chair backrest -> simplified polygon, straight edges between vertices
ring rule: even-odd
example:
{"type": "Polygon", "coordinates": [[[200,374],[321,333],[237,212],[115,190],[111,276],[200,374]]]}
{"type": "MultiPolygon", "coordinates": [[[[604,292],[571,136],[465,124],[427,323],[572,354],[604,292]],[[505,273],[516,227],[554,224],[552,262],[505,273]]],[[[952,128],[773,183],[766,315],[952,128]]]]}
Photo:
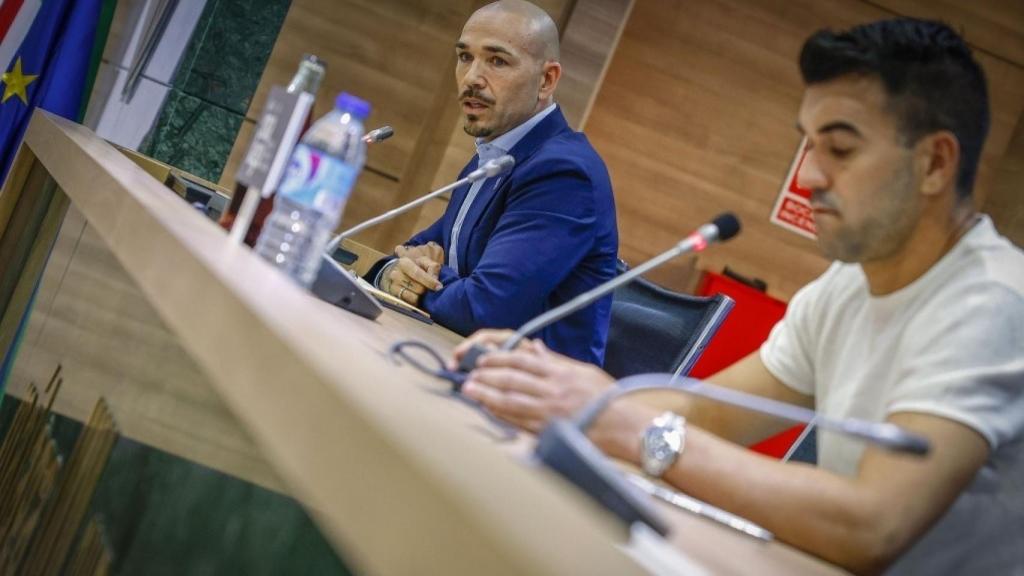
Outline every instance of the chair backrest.
{"type": "Polygon", "coordinates": [[[636,374],[657,372],[687,375],[732,308],[734,301],[724,294],[702,297],[673,292],[641,277],[615,291],[612,306],[611,319],[604,364],[604,370],[617,379],[636,374]]]}

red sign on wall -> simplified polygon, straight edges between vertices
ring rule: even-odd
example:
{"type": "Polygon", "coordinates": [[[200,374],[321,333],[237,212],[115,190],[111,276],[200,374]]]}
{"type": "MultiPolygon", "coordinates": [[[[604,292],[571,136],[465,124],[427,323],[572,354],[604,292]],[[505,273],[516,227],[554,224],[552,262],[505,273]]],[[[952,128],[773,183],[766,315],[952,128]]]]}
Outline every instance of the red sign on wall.
{"type": "Polygon", "coordinates": [[[816,229],[813,218],[813,212],[810,204],[811,190],[800,187],[797,183],[797,175],[806,155],[806,138],[801,143],[772,211],[770,221],[775,224],[811,239],[816,239],[816,229]]]}

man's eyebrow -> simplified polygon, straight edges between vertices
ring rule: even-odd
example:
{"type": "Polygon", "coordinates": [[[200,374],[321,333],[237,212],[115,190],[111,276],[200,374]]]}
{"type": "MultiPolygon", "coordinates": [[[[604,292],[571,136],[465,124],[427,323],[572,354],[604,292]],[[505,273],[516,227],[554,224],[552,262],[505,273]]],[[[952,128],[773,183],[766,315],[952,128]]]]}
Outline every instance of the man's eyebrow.
{"type": "MultiPolygon", "coordinates": [[[[487,52],[505,54],[509,56],[516,56],[508,49],[499,45],[486,45],[481,48],[487,52]]],[[[455,44],[455,48],[459,50],[466,50],[470,47],[464,41],[457,41],[455,44]]]]}
{"type": "MultiPolygon", "coordinates": [[[[844,121],[834,121],[823,126],[816,131],[819,134],[825,134],[836,131],[841,131],[848,132],[855,136],[863,138],[863,134],[851,123],[844,121]]],[[[795,129],[802,135],[806,136],[807,132],[798,120],[795,124],[795,129]]]]}
{"type": "Polygon", "coordinates": [[[505,48],[501,46],[493,45],[486,45],[482,48],[486,51],[505,54],[511,56],[515,56],[512,52],[505,48]]]}
{"type": "Polygon", "coordinates": [[[844,121],[833,121],[817,129],[817,134],[824,134],[839,131],[848,132],[857,137],[863,137],[862,133],[851,123],[844,121]]]}

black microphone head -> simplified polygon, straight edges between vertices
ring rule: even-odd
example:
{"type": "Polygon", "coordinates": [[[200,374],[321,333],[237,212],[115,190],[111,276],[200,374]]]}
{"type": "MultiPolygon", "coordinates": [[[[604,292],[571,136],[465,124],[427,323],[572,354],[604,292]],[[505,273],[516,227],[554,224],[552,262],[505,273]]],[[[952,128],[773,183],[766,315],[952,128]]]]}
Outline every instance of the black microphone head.
{"type": "Polygon", "coordinates": [[[718,241],[725,241],[730,239],[739,233],[741,229],[741,225],[739,220],[736,215],[730,212],[726,212],[717,216],[711,223],[718,229],[718,241]]]}
{"type": "Polygon", "coordinates": [[[394,129],[388,125],[369,131],[364,137],[364,141],[368,143],[376,143],[387,139],[394,135],[394,129]]]}

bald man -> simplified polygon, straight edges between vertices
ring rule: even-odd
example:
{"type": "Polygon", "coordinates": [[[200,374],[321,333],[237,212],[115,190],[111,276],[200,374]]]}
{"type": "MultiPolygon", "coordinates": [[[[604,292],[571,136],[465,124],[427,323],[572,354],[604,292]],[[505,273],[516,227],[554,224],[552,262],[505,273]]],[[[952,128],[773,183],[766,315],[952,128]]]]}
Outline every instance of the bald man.
{"type": "MultiPolygon", "coordinates": [[[[368,275],[378,287],[429,312],[435,321],[464,336],[482,328],[513,328],[615,276],[618,240],[612,191],[605,165],[583,134],[571,130],[553,97],[562,72],[556,25],[542,9],[522,0],[505,0],[482,7],[469,18],[455,46],[457,87],[465,133],[476,138],[477,154],[462,171],[461,177],[490,159],[510,153],[517,161],[512,172],[456,189],[442,218],[395,250],[395,256],[377,264],[368,275]]],[[[600,365],[603,360],[612,300],[609,296],[545,329],[539,336],[550,348],[577,359],[600,365]]]]}

